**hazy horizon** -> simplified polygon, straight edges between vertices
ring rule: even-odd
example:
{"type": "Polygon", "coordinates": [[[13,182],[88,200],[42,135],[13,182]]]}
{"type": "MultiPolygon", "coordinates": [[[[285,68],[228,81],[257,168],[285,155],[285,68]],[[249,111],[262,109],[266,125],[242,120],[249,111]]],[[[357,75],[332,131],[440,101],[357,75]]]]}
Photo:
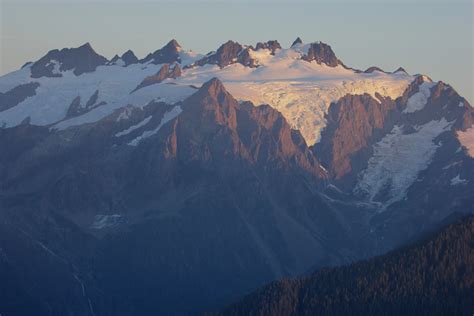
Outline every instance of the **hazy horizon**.
{"type": "Polygon", "coordinates": [[[204,53],[217,49],[221,44],[230,39],[253,46],[256,42],[276,39],[285,47],[290,46],[292,41],[299,36],[306,42],[322,41],[330,44],[338,57],[348,66],[360,69],[376,66],[390,72],[401,66],[412,74],[423,73],[435,80],[441,80],[451,85],[472,104],[474,99],[473,84],[473,1],[404,1],[398,2],[388,1],[356,3],[352,1],[321,2],[315,1],[280,2],[260,1],[128,1],[82,1],[72,0],[54,1],[0,0],[1,20],[0,75],[16,70],[26,62],[37,60],[51,49],[67,47],[77,47],[88,41],[98,53],[108,58],[132,48],[139,58],[161,47],[174,37],[185,48],[204,53]]]}

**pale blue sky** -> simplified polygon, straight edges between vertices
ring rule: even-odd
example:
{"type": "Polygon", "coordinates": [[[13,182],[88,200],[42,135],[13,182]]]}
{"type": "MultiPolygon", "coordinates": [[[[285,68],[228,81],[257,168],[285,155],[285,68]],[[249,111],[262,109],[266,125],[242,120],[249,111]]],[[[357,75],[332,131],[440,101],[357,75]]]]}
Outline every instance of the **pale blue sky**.
{"type": "Polygon", "coordinates": [[[284,46],[289,46],[298,35],[306,42],[321,40],[330,44],[338,57],[350,66],[362,69],[375,65],[390,71],[402,66],[410,73],[424,73],[436,80],[442,80],[452,85],[456,90],[473,103],[473,1],[443,0],[393,1],[266,1],[200,1],[104,0],[100,1],[82,0],[0,0],[1,19],[0,75],[21,67],[24,62],[38,59],[52,48],[75,47],[89,41],[97,52],[109,58],[130,48],[140,57],[159,48],[172,38],[176,38],[183,47],[203,53],[213,50],[230,38],[244,44],[254,44],[258,41],[277,39],[284,46]]]}

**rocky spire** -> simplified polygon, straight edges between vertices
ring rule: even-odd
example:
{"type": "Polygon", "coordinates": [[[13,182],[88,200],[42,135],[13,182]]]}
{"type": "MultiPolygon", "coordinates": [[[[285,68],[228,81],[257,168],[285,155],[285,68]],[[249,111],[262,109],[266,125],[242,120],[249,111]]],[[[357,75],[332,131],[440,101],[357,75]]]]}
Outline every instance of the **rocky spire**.
{"type": "Polygon", "coordinates": [[[298,38],[292,43],[291,47],[292,47],[298,44],[302,44],[303,43],[300,37],[296,37],[298,38]]]}
{"type": "Polygon", "coordinates": [[[150,62],[150,61],[154,64],[160,64],[167,63],[180,62],[180,58],[179,54],[181,47],[178,42],[174,39],[170,40],[165,46],[151,54],[147,55],[147,56],[139,62],[143,63],[150,62]]]}
{"type": "Polygon", "coordinates": [[[332,49],[329,45],[321,42],[311,43],[306,55],[301,58],[310,62],[315,61],[319,64],[323,63],[331,67],[335,67],[342,63],[338,59],[332,49]]]}
{"type": "Polygon", "coordinates": [[[120,55],[119,57],[116,53],[113,58],[109,61],[109,64],[113,64],[117,62],[120,58],[120,55]]]}
{"type": "Polygon", "coordinates": [[[138,58],[136,56],[133,51],[129,50],[128,49],[121,57],[121,58],[124,62],[126,66],[132,64],[134,64],[138,62],[138,58]]]}
{"type": "Polygon", "coordinates": [[[180,44],[174,39],[172,39],[162,48],[164,49],[168,49],[174,51],[179,51],[181,48],[180,44]]]}

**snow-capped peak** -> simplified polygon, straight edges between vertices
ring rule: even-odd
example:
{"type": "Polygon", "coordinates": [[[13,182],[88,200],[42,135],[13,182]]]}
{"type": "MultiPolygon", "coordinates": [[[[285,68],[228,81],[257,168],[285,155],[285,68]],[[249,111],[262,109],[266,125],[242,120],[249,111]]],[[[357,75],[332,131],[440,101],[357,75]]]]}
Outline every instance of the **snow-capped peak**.
{"type": "Polygon", "coordinates": [[[307,44],[298,43],[289,48],[283,48],[275,41],[257,44],[258,49],[231,41],[226,42],[217,51],[205,56],[184,49],[173,39],[163,47],[138,62],[131,50],[107,64],[106,59],[97,54],[87,45],[83,49],[99,61],[92,64],[83,62],[77,64],[82,71],[77,75],[77,67],[65,67],[60,58],[51,58],[41,63],[49,72],[49,76],[32,76],[34,65],[4,76],[0,78],[0,92],[7,92],[20,84],[35,82],[39,84],[33,95],[4,111],[0,112],[0,124],[13,127],[29,117],[31,124],[46,125],[55,124],[59,128],[96,121],[120,108],[128,105],[143,106],[151,100],[158,98],[166,102],[174,102],[184,99],[205,82],[214,77],[218,77],[233,96],[240,100],[248,100],[256,104],[268,104],[282,113],[293,128],[300,130],[309,146],[318,141],[320,132],[326,123],[325,116],[330,104],[347,94],[377,94],[394,99],[401,95],[414,78],[402,72],[392,74],[380,72],[364,73],[347,68],[338,60],[329,45],[319,42],[307,44]],[[157,84],[149,85],[133,92],[146,78],[157,74],[165,63],[181,65],[180,76],[173,75],[157,80],[157,84]],[[79,97],[84,104],[97,92],[96,104],[100,105],[81,115],[65,119],[72,102],[79,97]]]}

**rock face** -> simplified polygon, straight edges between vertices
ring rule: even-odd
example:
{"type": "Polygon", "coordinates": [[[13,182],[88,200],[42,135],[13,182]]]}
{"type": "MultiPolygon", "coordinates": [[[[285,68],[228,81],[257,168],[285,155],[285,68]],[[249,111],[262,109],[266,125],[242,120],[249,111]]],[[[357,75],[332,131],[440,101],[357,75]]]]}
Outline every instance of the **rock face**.
{"type": "Polygon", "coordinates": [[[258,67],[258,61],[253,58],[252,57],[250,51],[253,49],[249,48],[245,48],[238,56],[237,61],[243,65],[251,68],[255,68],[258,67]]]}
{"type": "Polygon", "coordinates": [[[164,80],[170,78],[175,79],[181,76],[181,69],[179,65],[180,64],[174,64],[172,69],[170,69],[170,65],[165,63],[155,75],[146,77],[132,92],[136,91],[140,89],[151,85],[160,83],[164,80]]]}
{"type": "Polygon", "coordinates": [[[469,314],[473,308],[472,292],[474,288],[474,247],[474,217],[469,217],[458,223],[450,225],[435,236],[416,245],[393,252],[384,256],[342,267],[321,270],[307,277],[276,282],[248,296],[243,300],[223,311],[220,315],[304,315],[325,314],[340,315],[348,313],[362,315],[415,315],[421,312],[438,315],[449,314],[469,314]]]}
{"type": "Polygon", "coordinates": [[[319,154],[323,165],[328,167],[331,173],[336,179],[340,179],[353,171],[357,174],[363,164],[357,168],[353,168],[353,164],[360,164],[359,160],[366,161],[369,153],[363,151],[367,149],[389,131],[394,126],[395,113],[397,106],[395,102],[390,99],[379,96],[379,100],[374,99],[369,95],[365,94],[363,95],[347,95],[331,105],[327,117],[328,125],[322,133],[321,141],[314,146],[314,152],[319,154]]]}
{"type": "Polygon", "coordinates": [[[97,102],[99,94],[99,90],[96,90],[90,97],[87,101],[86,103],[81,103],[81,99],[80,96],[76,97],[71,103],[71,104],[68,109],[68,111],[66,117],[68,118],[83,114],[101,105],[105,105],[105,102],[97,102]]]}
{"type": "Polygon", "coordinates": [[[28,97],[35,95],[35,91],[40,85],[36,82],[30,82],[32,83],[22,84],[4,93],[0,93],[0,112],[4,111],[17,105],[28,97]]]}
{"type": "Polygon", "coordinates": [[[135,55],[133,51],[129,50],[128,49],[121,57],[121,58],[124,62],[126,67],[127,65],[138,63],[139,60],[138,59],[135,55]]]}
{"type": "Polygon", "coordinates": [[[150,62],[154,64],[163,64],[167,63],[170,64],[176,62],[180,62],[180,58],[179,54],[181,47],[177,41],[173,39],[169,42],[162,48],[150,54],[139,62],[144,63],[150,62]]]}
{"type": "Polygon", "coordinates": [[[282,48],[278,41],[274,40],[271,40],[264,43],[260,42],[259,41],[256,45],[256,50],[263,49],[267,49],[271,50],[272,54],[275,54],[275,51],[282,48]]]}
{"type": "Polygon", "coordinates": [[[73,48],[69,49],[67,48],[60,50],[53,50],[49,52],[31,66],[31,78],[50,77],[62,77],[61,71],[73,70],[75,75],[79,75],[83,73],[92,72],[100,65],[104,65],[109,61],[104,57],[97,54],[93,49],[89,43],[87,43],[77,48],[73,48]]]}
{"type": "Polygon", "coordinates": [[[332,50],[330,46],[321,42],[316,43],[311,43],[307,53],[301,58],[310,62],[315,61],[319,64],[323,63],[331,67],[336,67],[341,64],[342,66],[342,62],[340,62],[332,50]]]}
{"type": "MultiPolygon", "coordinates": [[[[213,128],[218,129],[222,126],[228,129],[229,139],[233,139],[232,147],[235,155],[253,164],[269,167],[276,161],[289,167],[294,165],[319,178],[325,178],[325,174],[319,166],[317,160],[305,145],[300,133],[293,130],[277,111],[266,105],[256,107],[249,102],[239,105],[235,99],[228,93],[218,79],[213,79],[208,82],[195,94],[186,101],[182,106],[184,112],[178,119],[178,121],[189,118],[185,128],[192,128],[196,123],[195,131],[206,131],[210,135],[198,135],[191,132],[188,137],[191,141],[188,147],[195,146],[197,141],[192,139],[197,137],[201,141],[208,139],[213,135],[223,133],[210,129],[213,125],[218,124],[213,128]],[[201,116],[201,120],[192,119],[201,116]]],[[[228,150],[229,146],[223,146],[216,144],[215,150],[228,150]]],[[[209,146],[209,143],[202,143],[201,146],[209,146]]]]}
{"type": "Polygon", "coordinates": [[[169,74],[169,78],[175,79],[181,76],[182,75],[182,71],[180,66],[178,65],[180,64],[174,64],[174,66],[170,73],[169,74]]]}

